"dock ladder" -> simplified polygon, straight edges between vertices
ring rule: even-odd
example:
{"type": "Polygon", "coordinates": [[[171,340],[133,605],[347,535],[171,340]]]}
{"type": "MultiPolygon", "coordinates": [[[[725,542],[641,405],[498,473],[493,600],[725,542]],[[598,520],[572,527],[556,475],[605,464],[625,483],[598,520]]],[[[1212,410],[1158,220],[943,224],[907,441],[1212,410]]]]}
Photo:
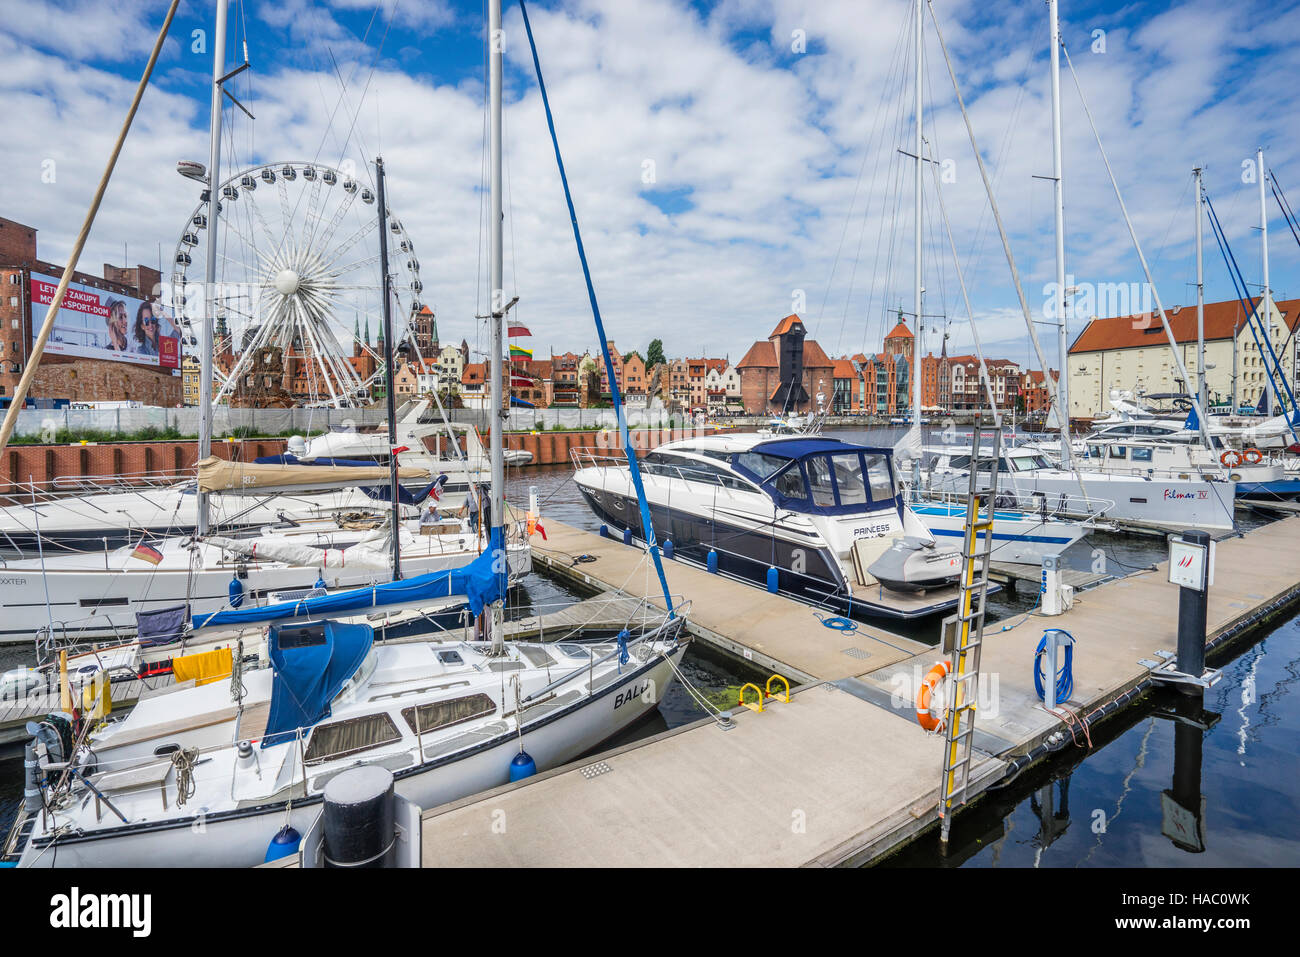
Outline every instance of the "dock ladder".
{"type": "Polygon", "coordinates": [[[985,615],[985,605],[990,567],[1002,429],[975,425],[973,429],[966,514],[963,536],[962,565],[958,613],[945,621],[946,646],[950,646],[948,718],[944,725],[945,743],[939,806],[942,845],[946,848],[951,822],[951,812],[967,800],[985,615]],[[988,488],[980,490],[980,477],[987,473],[988,488]]]}

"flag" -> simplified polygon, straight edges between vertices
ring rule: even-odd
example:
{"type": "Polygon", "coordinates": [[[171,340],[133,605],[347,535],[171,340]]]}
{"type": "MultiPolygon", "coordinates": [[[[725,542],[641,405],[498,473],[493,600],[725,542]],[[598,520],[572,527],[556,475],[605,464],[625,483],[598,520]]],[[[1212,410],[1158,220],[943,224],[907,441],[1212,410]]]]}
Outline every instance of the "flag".
{"type": "Polygon", "coordinates": [[[1270,408],[1270,397],[1269,390],[1266,386],[1261,393],[1260,398],[1256,407],[1256,414],[1267,417],[1271,415],[1270,408]]]}
{"type": "Polygon", "coordinates": [[[527,533],[529,537],[535,532],[540,532],[544,541],[548,539],[544,528],[541,523],[539,517],[529,513],[526,520],[527,533]]]}
{"type": "Polygon", "coordinates": [[[398,455],[404,452],[409,451],[409,446],[402,445],[392,449],[390,453],[394,456],[398,455]]]}
{"type": "Polygon", "coordinates": [[[515,337],[519,336],[524,337],[530,337],[531,335],[530,331],[525,327],[521,325],[512,325],[508,327],[508,337],[515,337]]]}
{"type": "Polygon", "coordinates": [[[430,490],[430,496],[436,501],[440,501],[440,495],[442,487],[447,482],[447,477],[446,473],[441,473],[435,480],[430,490]]]}
{"type": "Polygon", "coordinates": [[[532,350],[526,349],[511,343],[510,348],[510,355],[512,359],[518,358],[531,359],[533,354],[532,350]]]}
{"type": "Polygon", "coordinates": [[[158,565],[163,559],[162,553],[141,541],[131,553],[131,557],[140,559],[148,562],[154,565],[158,565]]]}
{"type": "Polygon", "coordinates": [[[530,378],[525,376],[512,374],[510,377],[510,383],[511,387],[519,387],[528,388],[534,386],[534,381],[530,378]]]}

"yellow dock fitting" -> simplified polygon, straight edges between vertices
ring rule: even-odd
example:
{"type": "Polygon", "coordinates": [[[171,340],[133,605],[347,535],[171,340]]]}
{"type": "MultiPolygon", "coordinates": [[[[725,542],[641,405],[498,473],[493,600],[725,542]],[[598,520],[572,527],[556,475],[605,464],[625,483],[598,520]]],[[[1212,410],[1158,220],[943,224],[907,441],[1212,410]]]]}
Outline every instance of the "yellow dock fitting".
{"type": "Polygon", "coordinates": [[[766,686],[766,697],[774,697],[771,690],[773,681],[780,681],[785,687],[785,692],[779,699],[786,703],[790,703],[790,685],[788,680],[780,674],[773,674],[768,680],[766,686]]]}
{"type": "Polygon", "coordinates": [[[764,710],[763,702],[764,696],[763,691],[755,684],[751,683],[747,683],[740,689],[739,704],[755,712],[760,713],[764,710]],[[748,688],[753,688],[757,696],[757,703],[751,702],[746,702],[744,698],[744,691],[748,688]]]}

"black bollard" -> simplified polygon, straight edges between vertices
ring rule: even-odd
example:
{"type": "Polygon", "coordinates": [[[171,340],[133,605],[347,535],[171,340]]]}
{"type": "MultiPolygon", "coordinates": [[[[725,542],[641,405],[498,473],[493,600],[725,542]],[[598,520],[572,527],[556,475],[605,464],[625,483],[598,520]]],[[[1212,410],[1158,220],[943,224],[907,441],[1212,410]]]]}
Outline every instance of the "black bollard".
{"type": "Polygon", "coordinates": [[[342,772],[327,782],[324,792],[324,807],[322,818],[325,863],[327,867],[352,868],[378,868],[390,866],[395,839],[395,807],[393,774],[386,769],[375,765],[365,765],[342,772]]]}
{"type": "MultiPolygon", "coordinates": [[[[1210,534],[1200,530],[1189,530],[1182,533],[1182,540],[1190,544],[1202,546],[1205,551],[1204,573],[1202,577],[1200,589],[1180,585],[1177,654],[1177,666],[1179,671],[1199,678],[1204,674],[1207,621],[1208,583],[1210,534]]],[[[1190,694],[1200,694],[1202,689],[1194,685],[1180,684],[1180,690],[1190,694]]]]}

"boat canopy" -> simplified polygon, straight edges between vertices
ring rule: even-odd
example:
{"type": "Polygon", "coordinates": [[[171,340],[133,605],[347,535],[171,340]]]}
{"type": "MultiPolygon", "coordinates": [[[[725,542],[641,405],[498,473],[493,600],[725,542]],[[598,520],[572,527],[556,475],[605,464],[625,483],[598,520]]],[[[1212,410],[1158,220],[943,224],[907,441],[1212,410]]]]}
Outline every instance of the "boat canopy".
{"type": "MultiPolygon", "coordinates": [[[[390,472],[387,466],[357,467],[324,467],[313,465],[260,464],[227,461],[210,455],[197,464],[199,490],[206,492],[238,492],[259,494],[280,489],[331,488],[342,486],[380,483],[390,481],[390,472]]],[[[398,469],[398,481],[427,481],[430,476],[425,468],[403,467],[398,469]]]]}
{"type": "Polygon", "coordinates": [[[275,625],[270,630],[269,645],[274,674],[269,716],[261,747],[266,748],[291,739],[299,728],[311,727],[330,714],[330,703],[361,665],[373,644],[373,629],[368,625],[324,621],[295,625],[275,625]]]}
{"type": "Polygon", "coordinates": [[[735,470],[759,483],[780,507],[796,512],[809,513],[849,514],[876,511],[883,507],[901,508],[901,501],[893,478],[891,449],[863,446],[820,437],[801,437],[763,442],[733,456],[731,462],[735,470]]]}
{"type": "Polygon", "coordinates": [[[494,566],[494,556],[505,555],[499,529],[492,529],[491,545],[468,565],[414,577],[295,601],[282,602],[258,607],[231,608],[192,619],[192,628],[247,625],[301,618],[337,617],[383,606],[411,606],[456,595],[465,595],[468,607],[476,617],[487,603],[505,598],[506,574],[494,566]]]}

